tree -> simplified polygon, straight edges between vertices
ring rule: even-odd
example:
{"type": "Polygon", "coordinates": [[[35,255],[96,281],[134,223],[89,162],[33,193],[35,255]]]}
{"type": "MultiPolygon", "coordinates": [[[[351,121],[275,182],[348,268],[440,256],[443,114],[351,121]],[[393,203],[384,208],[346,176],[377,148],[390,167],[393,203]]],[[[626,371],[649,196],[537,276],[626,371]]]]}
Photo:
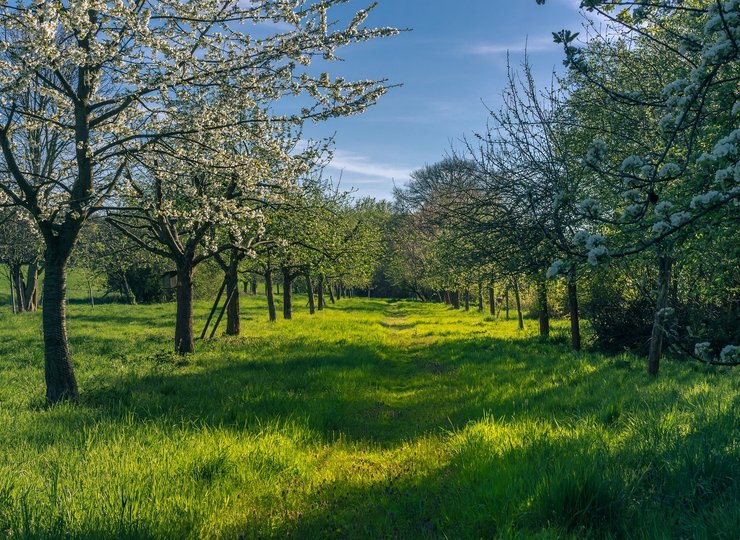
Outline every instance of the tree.
{"type": "Polygon", "coordinates": [[[619,117],[641,127],[638,133],[652,133],[649,141],[629,136],[613,138],[614,131],[595,132],[584,160],[601,179],[604,189],[583,199],[580,205],[592,224],[590,234],[581,235],[573,247],[583,255],[604,262],[611,258],[634,258],[643,253],[652,253],[656,268],[655,307],[647,372],[657,376],[669,315],[676,310],[669,305],[672,271],[679,246],[698,233],[724,234],[723,221],[737,222],[739,135],[737,127],[738,97],[737,91],[740,20],[738,2],[643,2],[586,0],[580,6],[609,20],[621,38],[615,42],[598,33],[583,47],[576,46],[577,34],[564,30],[554,36],[565,47],[566,61],[585,92],[602,95],[610,112],[619,111],[619,117]],[[602,61],[606,54],[611,62],[602,61]]]}
{"type": "MultiPolygon", "coordinates": [[[[209,0],[193,3],[129,0],[121,2],[98,1],[73,3],[20,1],[0,6],[0,23],[5,40],[0,59],[0,143],[6,167],[0,190],[31,215],[44,240],[46,271],[43,318],[47,399],[50,403],[78,397],[65,321],[66,267],[82,226],[92,215],[104,209],[133,160],[156,143],[160,148],[172,140],[184,141],[205,131],[203,125],[172,122],[182,102],[206,105],[199,98],[219,88],[242,90],[231,95],[245,112],[282,96],[311,95],[316,106],[302,111],[302,116],[320,119],[356,112],[373,103],[387,89],[381,80],[357,82],[317,75],[304,68],[317,54],[331,60],[337,47],[395,33],[394,29],[373,29],[362,26],[370,10],[359,11],[344,27],[328,24],[328,10],[343,1],[281,3],[209,0]],[[58,152],[25,155],[17,149],[30,146],[38,130],[58,142],[58,152]],[[267,23],[284,23],[288,29],[254,40],[246,29],[267,23]],[[54,168],[39,166],[40,162],[59,161],[54,168]]],[[[255,120],[251,115],[209,121],[208,128],[216,133],[226,126],[255,120]]]]}
{"type": "Polygon", "coordinates": [[[19,313],[36,310],[37,302],[39,274],[43,269],[41,258],[41,244],[39,236],[27,219],[14,208],[0,209],[0,264],[7,265],[10,284],[11,303],[14,312],[19,313]]]}

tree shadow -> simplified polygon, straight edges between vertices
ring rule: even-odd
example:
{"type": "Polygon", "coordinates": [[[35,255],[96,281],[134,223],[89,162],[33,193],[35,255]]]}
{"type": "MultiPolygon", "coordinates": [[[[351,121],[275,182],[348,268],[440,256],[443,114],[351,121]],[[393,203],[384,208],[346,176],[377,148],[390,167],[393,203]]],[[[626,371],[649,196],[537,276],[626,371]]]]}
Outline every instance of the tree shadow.
{"type": "MultiPolygon", "coordinates": [[[[199,355],[189,363],[179,363],[179,357],[165,353],[120,354],[115,360],[122,369],[112,369],[110,377],[91,380],[82,395],[83,404],[103,417],[114,419],[129,415],[141,420],[204,424],[241,430],[291,419],[303,423],[324,442],[331,442],[341,435],[346,440],[393,448],[425,434],[438,434],[478,419],[491,410],[504,417],[539,416],[545,411],[556,410],[554,419],[566,420],[576,407],[584,407],[584,396],[594,396],[585,406],[600,407],[599,394],[602,367],[542,382],[550,371],[532,358],[526,344],[487,337],[451,339],[405,347],[401,354],[395,344],[356,344],[344,340],[320,345],[306,337],[275,342],[263,337],[202,344],[199,355]]],[[[98,339],[89,354],[108,354],[117,347],[116,339],[98,339]]],[[[543,354],[554,363],[573,361],[568,354],[549,346],[551,355],[543,354]]]]}

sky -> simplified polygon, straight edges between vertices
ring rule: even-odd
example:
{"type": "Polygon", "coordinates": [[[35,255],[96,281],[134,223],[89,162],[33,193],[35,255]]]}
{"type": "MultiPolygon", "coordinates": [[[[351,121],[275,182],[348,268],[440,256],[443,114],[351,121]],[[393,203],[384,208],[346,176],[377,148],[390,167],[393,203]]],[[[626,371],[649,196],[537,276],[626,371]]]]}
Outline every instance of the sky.
{"type": "MultiPolygon", "coordinates": [[[[514,65],[521,63],[525,46],[539,82],[549,83],[553,70],[562,71],[563,50],[552,42],[552,32],[566,28],[578,31],[585,20],[578,10],[579,0],[548,0],[543,7],[532,0],[380,0],[366,24],[411,29],[397,36],[355,45],[339,51],[343,59],[330,74],[359,78],[388,78],[390,83],[404,85],[391,89],[377,104],[361,115],[336,119],[308,128],[304,135],[315,138],[333,135],[335,139],[334,160],[325,172],[345,189],[355,188],[356,195],[390,199],[394,184],[403,185],[413,170],[440,160],[454,146],[459,147],[463,137],[484,130],[488,116],[487,107],[495,109],[500,103],[500,95],[506,83],[507,50],[514,65]]],[[[367,6],[362,0],[349,2],[356,10],[367,6]]]]}

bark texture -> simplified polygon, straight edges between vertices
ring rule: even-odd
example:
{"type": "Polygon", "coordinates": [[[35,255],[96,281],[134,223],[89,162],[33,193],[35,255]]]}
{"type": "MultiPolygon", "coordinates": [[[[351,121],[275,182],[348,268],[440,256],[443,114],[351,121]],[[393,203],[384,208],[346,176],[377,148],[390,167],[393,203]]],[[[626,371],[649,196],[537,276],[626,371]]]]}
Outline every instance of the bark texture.
{"type": "Polygon", "coordinates": [[[53,248],[47,248],[46,255],[46,274],[43,287],[43,306],[42,321],[44,337],[44,349],[46,392],[46,398],[48,403],[55,403],[66,400],[76,400],[79,395],[73,364],[68,342],[66,323],[66,274],[68,255],[53,248]]]}
{"type": "Polygon", "coordinates": [[[192,258],[185,256],[178,259],[177,264],[177,277],[176,304],[175,352],[181,355],[194,353],[193,311],[193,278],[194,268],[192,258]]]}

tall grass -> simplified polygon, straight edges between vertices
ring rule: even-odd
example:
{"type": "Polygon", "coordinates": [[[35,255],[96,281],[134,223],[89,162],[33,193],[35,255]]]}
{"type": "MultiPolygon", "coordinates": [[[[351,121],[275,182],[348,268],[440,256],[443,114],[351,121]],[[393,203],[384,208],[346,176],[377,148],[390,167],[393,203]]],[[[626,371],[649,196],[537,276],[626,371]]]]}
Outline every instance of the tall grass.
{"type": "MultiPolygon", "coordinates": [[[[300,311],[292,321],[266,322],[262,297],[244,299],[244,337],[197,343],[197,352],[184,363],[170,353],[175,306],[71,305],[69,325],[82,395],[81,403],[45,408],[39,314],[0,314],[0,535],[16,538],[653,538],[735,538],[740,527],[738,373],[667,361],[658,380],[648,379],[639,358],[570,352],[562,341],[541,342],[530,328],[519,333],[515,321],[485,321],[482,315],[449,310],[441,306],[364,299],[344,300],[313,317],[300,311]]],[[[209,305],[198,304],[195,324],[203,324],[209,305]]]]}

